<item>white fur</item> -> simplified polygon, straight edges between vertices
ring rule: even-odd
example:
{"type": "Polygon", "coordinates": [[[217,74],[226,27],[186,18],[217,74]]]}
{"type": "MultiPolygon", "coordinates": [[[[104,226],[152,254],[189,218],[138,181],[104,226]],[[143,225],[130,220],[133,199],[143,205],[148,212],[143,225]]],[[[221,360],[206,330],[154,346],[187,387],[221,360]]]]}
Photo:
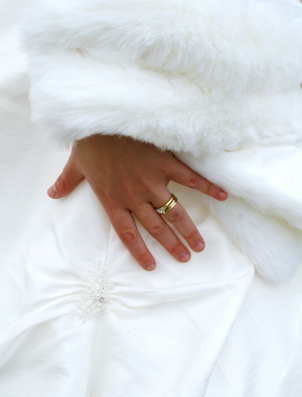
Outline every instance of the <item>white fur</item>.
{"type": "Polygon", "coordinates": [[[30,96],[33,118],[44,130],[46,138],[66,147],[72,145],[74,141],[96,133],[126,135],[174,151],[186,164],[227,190],[230,196],[224,204],[204,196],[203,201],[228,235],[253,262],[261,275],[270,281],[287,281],[293,276],[302,256],[302,178],[298,171],[302,166],[302,152],[285,146],[302,142],[302,6],[290,0],[157,0],[85,0],[39,0],[32,8],[24,24],[25,44],[29,54],[30,96]]]}
{"type": "Polygon", "coordinates": [[[302,231],[302,150],[295,146],[287,147],[253,148],[232,152],[224,152],[214,155],[206,155],[200,158],[198,162],[187,154],[181,153],[177,154],[178,158],[209,180],[226,189],[228,193],[243,199],[258,212],[275,217],[283,219],[289,224],[297,228],[302,231]]]}
{"type": "Polygon", "coordinates": [[[245,93],[257,90],[276,91],[292,88],[302,82],[302,54],[301,50],[302,32],[302,7],[275,0],[166,0],[162,1],[134,0],[73,0],[60,0],[54,1],[40,0],[30,15],[27,26],[28,46],[44,51],[46,46],[62,49],[91,49],[102,58],[111,57],[118,53],[125,60],[140,64],[145,69],[152,69],[181,74],[203,87],[212,88],[219,87],[228,92],[245,93]]]}
{"type": "Polygon", "coordinates": [[[216,152],[223,149],[234,150],[247,141],[259,142],[264,139],[271,143],[279,140],[287,144],[294,144],[302,137],[302,91],[299,87],[292,91],[262,96],[258,94],[242,95],[238,98],[231,98],[223,94],[219,89],[211,90],[201,89],[188,80],[175,76],[168,79],[161,74],[154,71],[147,71],[127,62],[122,62],[118,65],[91,58],[85,59],[81,53],[67,52],[63,54],[59,53],[36,56],[30,66],[35,72],[31,76],[32,86],[30,94],[33,111],[33,119],[45,127],[46,135],[68,146],[76,139],[102,132],[108,134],[122,134],[152,143],[164,149],[180,151],[184,150],[198,156],[203,152],[216,152]]]}
{"type": "Polygon", "coordinates": [[[153,143],[164,149],[185,150],[199,157],[201,153],[240,149],[247,141],[292,144],[302,140],[302,93],[299,86],[302,81],[302,9],[301,5],[277,0],[215,0],[165,1],[128,0],[102,1],[98,0],[52,1],[37,1],[24,25],[25,42],[30,52],[31,101],[34,119],[45,129],[45,135],[67,147],[76,140],[95,133],[122,134],[153,143]]]}
{"type": "Polygon", "coordinates": [[[222,226],[225,233],[235,242],[245,255],[251,259],[260,275],[270,282],[285,282],[290,280],[295,274],[298,266],[301,262],[302,258],[302,232],[288,225],[282,219],[265,215],[256,211],[243,200],[230,195],[225,202],[219,202],[214,199],[204,195],[201,199],[209,208],[211,213],[215,216],[222,226]]]}
{"type": "Polygon", "coordinates": [[[181,153],[177,154],[179,158],[197,172],[228,191],[229,197],[225,202],[219,202],[214,199],[204,195],[198,195],[198,199],[209,208],[226,233],[254,263],[259,273],[269,281],[280,282],[288,281],[295,273],[298,266],[302,261],[302,144],[300,148],[295,146],[285,147],[251,148],[233,152],[224,152],[214,155],[207,155],[197,161],[187,154],[181,153]]]}

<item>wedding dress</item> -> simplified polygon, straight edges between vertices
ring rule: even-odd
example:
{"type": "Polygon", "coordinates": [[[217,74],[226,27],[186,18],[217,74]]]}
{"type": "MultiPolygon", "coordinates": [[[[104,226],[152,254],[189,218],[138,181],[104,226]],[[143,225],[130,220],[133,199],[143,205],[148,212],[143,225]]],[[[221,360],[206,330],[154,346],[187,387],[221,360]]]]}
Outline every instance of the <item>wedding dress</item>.
{"type": "Polygon", "coordinates": [[[1,52],[3,60],[0,75],[1,181],[1,251],[0,396],[93,397],[301,397],[302,387],[302,141],[302,7],[299,2],[282,0],[223,1],[137,0],[18,1],[14,4],[6,0],[1,5],[1,52]],[[86,180],[62,200],[50,200],[46,194],[47,189],[60,173],[68,159],[72,141],[100,132],[128,135],[173,151],[184,163],[228,191],[229,197],[225,202],[219,202],[198,192],[173,183],[168,186],[188,212],[205,240],[206,249],[185,264],[178,263],[137,223],[142,236],[158,263],[155,272],[145,272],[135,261],[117,237],[102,207],[86,180]]]}

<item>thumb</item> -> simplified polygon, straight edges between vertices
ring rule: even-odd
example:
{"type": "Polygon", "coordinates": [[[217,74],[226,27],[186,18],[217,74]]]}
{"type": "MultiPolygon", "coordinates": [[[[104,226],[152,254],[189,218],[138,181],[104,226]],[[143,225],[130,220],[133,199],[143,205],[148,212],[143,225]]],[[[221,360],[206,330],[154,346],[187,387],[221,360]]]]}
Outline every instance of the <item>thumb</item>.
{"type": "Polygon", "coordinates": [[[48,189],[47,193],[49,197],[57,199],[67,196],[71,191],[73,191],[76,186],[85,179],[85,177],[75,164],[75,162],[72,155],[71,155],[65,167],[64,168],[62,173],[57,179],[53,186],[48,189]]]}

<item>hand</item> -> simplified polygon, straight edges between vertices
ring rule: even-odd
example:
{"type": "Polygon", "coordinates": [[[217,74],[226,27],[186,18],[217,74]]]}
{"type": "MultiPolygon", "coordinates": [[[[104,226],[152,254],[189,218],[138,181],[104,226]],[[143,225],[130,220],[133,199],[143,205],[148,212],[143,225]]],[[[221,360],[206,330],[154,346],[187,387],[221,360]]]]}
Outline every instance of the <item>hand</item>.
{"type": "Polygon", "coordinates": [[[205,246],[203,238],[181,204],[177,202],[176,206],[165,215],[161,216],[153,208],[163,206],[170,198],[171,194],[167,188],[170,180],[200,191],[221,201],[227,199],[227,193],[192,170],[181,162],[170,152],[163,152],[153,145],[141,142],[125,137],[98,135],[94,135],[77,142],[63,171],[53,186],[48,191],[48,195],[52,198],[61,198],[69,194],[82,180],[86,178],[105,210],[120,239],[139,264],[146,270],[155,270],[156,262],[139,233],[131,213],[135,214],[143,226],[175,259],[181,262],[188,262],[191,256],[190,252],[169,226],[166,221],[174,225],[195,252],[201,252],[205,246]]]}

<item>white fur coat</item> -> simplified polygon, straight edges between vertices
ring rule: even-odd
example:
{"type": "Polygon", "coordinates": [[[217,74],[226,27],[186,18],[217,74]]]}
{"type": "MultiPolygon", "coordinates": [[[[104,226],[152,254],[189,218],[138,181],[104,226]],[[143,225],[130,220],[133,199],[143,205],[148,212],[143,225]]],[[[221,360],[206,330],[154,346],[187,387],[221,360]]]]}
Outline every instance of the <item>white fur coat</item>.
{"type": "Polygon", "coordinates": [[[205,202],[229,235],[255,264],[259,272],[269,280],[284,281],[291,278],[302,257],[302,176],[302,156],[297,154],[297,161],[290,161],[289,149],[302,142],[302,5],[295,0],[106,0],[36,0],[23,24],[24,44],[29,54],[30,94],[33,118],[43,129],[46,137],[62,146],[70,146],[74,141],[96,133],[121,134],[152,143],[163,149],[173,150],[182,160],[230,192],[226,203],[217,203],[210,199],[205,202]],[[285,163],[287,169],[278,186],[277,169],[282,170],[285,163]],[[259,166],[259,156],[268,167],[259,166]]]}

